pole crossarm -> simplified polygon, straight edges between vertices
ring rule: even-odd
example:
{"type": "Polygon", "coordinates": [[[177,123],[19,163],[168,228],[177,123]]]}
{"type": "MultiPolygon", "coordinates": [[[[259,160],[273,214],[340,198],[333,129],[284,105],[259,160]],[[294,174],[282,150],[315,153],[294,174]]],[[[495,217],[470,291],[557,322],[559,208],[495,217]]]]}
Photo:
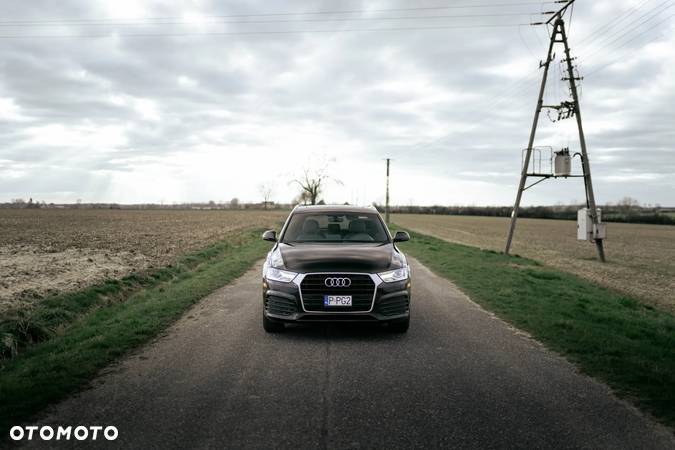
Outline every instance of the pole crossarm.
{"type": "Polygon", "coordinates": [[[540,13],[543,15],[552,15],[549,19],[545,21],[535,22],[530,23],[531,26],[548,25],[557,18],[561,18],[569,7],[577,0],[559,0],[554,2],[559,4],[563,3],[566,5],[557,11],[544,11],[540,13]]]}
{"type": "Polygon", "coordinates": [[[550,17],[544,24],[548,25],[552,22],[557,19],[562,19],[563,16],[569,7],[573,5],[576,0],[559,0],[554,3],[564,3],[565,5],[559,10],[550,17]]]}

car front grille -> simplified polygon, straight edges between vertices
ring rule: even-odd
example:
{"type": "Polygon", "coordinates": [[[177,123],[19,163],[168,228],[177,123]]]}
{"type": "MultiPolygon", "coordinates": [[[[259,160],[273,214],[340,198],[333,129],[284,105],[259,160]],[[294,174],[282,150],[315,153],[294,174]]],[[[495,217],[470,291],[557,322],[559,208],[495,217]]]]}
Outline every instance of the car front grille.
{"type": "Polygon", "coordinates": [[[402,294],[391,297],[382,299],[380,299],[377,304],[376,307],[377,312],[385,316],[390,316],[401,315],[406,314],[409,310],[409,299],[407,294],[402,294]]]}
{"type": "Polygon", "coordinates": [[[277,296],[273,295],[266,296],[265,306],[266,312],[272,314],[282,316],[289,316],[297,312],[298,312],[296,301],[282,297],[277,296]]]}
{"type": "Polygon", "coordinates": [[[305,310],[316,312],[365,312],[371,310],[375,289],[375,284],[369,275],[363,274],[308,274],[303,279],[300,286],[302,298],[305,310]],[[324,307],[324,295],[352,295],[352,307],[324,307]],[[327,287],[325,284],[326,278],[348,278],[351,283],[349,287],[327,287]]]}

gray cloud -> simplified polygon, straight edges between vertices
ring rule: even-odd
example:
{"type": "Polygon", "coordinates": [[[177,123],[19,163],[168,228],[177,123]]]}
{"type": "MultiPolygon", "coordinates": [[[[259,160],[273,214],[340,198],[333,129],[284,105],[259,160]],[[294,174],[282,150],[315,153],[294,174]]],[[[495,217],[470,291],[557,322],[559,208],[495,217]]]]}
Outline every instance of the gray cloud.
{"type": "MultiPolygon", "coordinates": [[[[137,201],[176,201],[239,197],[254,200],[258,183],[290,172],[320,154],[334,158],[345,187],[328,189],[329,201],[352,200],[350,192],[370,192],[366,201],[381,200],[381,158],[393,157],[397,176],[393,200],[402,203],[511,203],[517,180],[522,148],[526,146],[539,80],[536,63],[545,56],[545,30],[531,27],[343,32],[329,33],[202,35],[197,33],[297,30],[363,29],[460,24],[528,23],[525,17],[336,22],[128,26],[117,25],[2,28],[0,35],[83,35],[78,38],[41,38],[1,39],[0,118],[0,200],[31,196],[48,200],[137,201]],[[184,36],[124,37],[143,33],[196,33],[184,36]],[[116,33],[96,38],[86,35],[116,33]]],[[[591,39],[581,39],[637,3],[605,0],[576,6],[570,38],[584,76],[582,107],[600,203],[629,195],[650,203],[673,203],[675,96],[675,40],[671,21],[651,32],[647,23],[607,47],[596,46],[621,36],[618,25],[591,39]]],[[[172,7],[163,2],[129,2],[129,10],[111,11],[107,2],[43,2],[14,2],[10,20],[107,19],[133,21],[140,5],[143,17],[173,17],[191,13],[211,16],[267,12],[410,7],[398,1],[357,3],[337,8],[334,2],[196,2],[190,8],[172,7]]],[[[583,198],[581,186],[553,182],[528,192],[526,203],[566,202],[583,198]]],[[[550,125],[544,117],[537,144],[578,149],[575,133],[550,125]]],[[[553,71],[547,101],[559,101],[565,90],[553,71]]],[[[456,10],[378,13],[382,16],[458,14],[456,10]]],[[[469,12],[537,11],[523,6],[477,9],[469,12]]],[[[289,201],[293,190],[281,179],[276,200],[289,201]]],[[[430,2],[417,2],[414,6],[435,6],[430,2]]],[[[363,13],[336,17],[370,17],[363,13]]]]}

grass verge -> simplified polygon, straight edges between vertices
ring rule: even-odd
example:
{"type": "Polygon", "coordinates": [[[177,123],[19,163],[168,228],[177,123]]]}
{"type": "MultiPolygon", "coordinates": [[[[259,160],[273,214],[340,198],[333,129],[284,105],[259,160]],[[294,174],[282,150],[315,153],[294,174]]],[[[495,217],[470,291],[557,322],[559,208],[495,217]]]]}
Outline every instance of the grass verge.
{"type": "Polygon", "coordinates": [[[178,264],[146,276],[102,284],[79,293],[54,298],[42,308],[32,313],[53,327],[50,335],[41,342],[28,346],[16,357],[6,360],[0,370],[0,431],[4,437],[11,426],[26,420],[49,404],[57,401],[74,392],[94,377],[99,370],[129,350],[146,342],[177,319],[190,306],[208,294],[241,275],[268,250],[269,244],[259,239],[260,232],[247,230],[236,233],[225,242],[218,243],[200,252],[182,258],[178,264]],[[60,320],[48,311],[62,311],[60,320]]]}
{"type": "Polygon", "coordinates": [[[613,388],[618,394],[650,412],[669,426],[675,426],[675,316],[642,304],[635,299],[593,284],[576,276],[549,268],[535,261],[444,241],[433,237],[411,232],[412,241],[401,245],[402,249],[438,274],[452,281],[475,301],[561,354],[578,366],[582,372],[601,379],[613,388]]]}

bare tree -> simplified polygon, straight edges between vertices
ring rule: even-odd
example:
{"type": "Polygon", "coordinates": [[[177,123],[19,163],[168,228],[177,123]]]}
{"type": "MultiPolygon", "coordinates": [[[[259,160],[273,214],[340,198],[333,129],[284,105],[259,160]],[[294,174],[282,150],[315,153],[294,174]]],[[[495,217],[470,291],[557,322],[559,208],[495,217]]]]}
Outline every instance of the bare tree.
{"type": "Polygon", "coordinates": [[[271,199],[274,191],[274,187],[273,183],[263,183],[258,186],[259,193],[262,195],[263,201],[264,209],[267,209],[271,199]]]}
{"type": "Polygon", "coordinates": [[[332,177],[328,173],[328,163],[326,162],[318,169],[304,168],[302,175],[291,181],[291,183],[295,183],[299,185],[301,189],[301,193],[300,200],[315,206],[322,192],[326,182],[331,181],[341,185],[342,182],[332,177]]]}
{"type": "Polygon", "coordinates": [[[639,207],[639,203],[636,199],[629,197],[624,197],[617,203],[617,207],[621,213],[629,217],[635,208],[639,207]]]}
{"type": "Polygon", "coordinates": [[[310,201],[309,197],[306,191],[302,190],[292,201],[293,204],[301,204],[305,205],[309,203],[310,201]]]}

